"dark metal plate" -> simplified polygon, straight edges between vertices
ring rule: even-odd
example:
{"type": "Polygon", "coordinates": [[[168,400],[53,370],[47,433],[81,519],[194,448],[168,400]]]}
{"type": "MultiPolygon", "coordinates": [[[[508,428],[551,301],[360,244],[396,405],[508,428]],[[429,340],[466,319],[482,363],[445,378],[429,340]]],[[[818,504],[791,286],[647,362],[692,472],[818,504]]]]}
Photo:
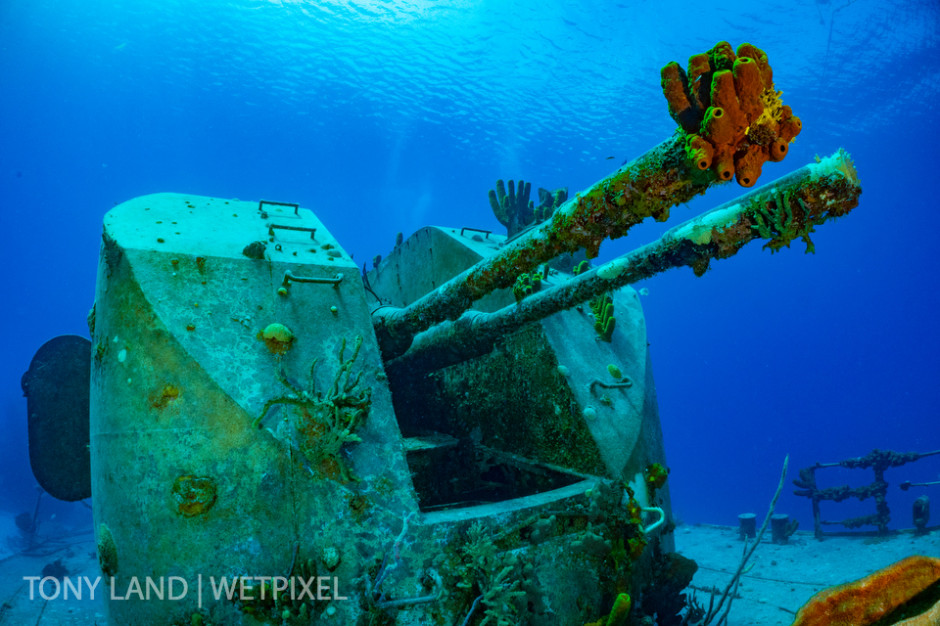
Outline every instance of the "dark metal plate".
{"type": "Polygon", "coordinates": [[[35,354],[27,371],[22,377],[21,384],[27,400],[29,453],[33,473],[42,488],[55,498],[67,501],[77,501],[91,496],[89,449],[89,407],[91,344],[89,340],[76,335],[62,335],[47,341],[35,354]]]}

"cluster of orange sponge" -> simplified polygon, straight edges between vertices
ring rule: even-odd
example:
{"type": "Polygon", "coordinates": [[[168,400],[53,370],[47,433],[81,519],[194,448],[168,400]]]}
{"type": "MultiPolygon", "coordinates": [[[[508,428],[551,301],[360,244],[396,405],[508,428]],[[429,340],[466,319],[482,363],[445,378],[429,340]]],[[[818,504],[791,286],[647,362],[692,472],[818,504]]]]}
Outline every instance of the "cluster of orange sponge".
{"type": "MultiPolygon", "coordinates": [[[[792,626],[829,626],[839,624],[865,626],[882,623],[882,619],[924,595],[940,581],[940,558],[915,555],[906,558],[856,581],[824,589],[812,597],[798,612],[792,626]]],[[[936,626],[940,621],[940,601],[921,614],[899,622],[890,618],[892,624],[908,626],[936,626]]]]}
{"type": "Polygon", "coordinates": [[[696,168],[704,170],[712,167],[719,180],[728,181],[734,176],[740,185],[747,187],[755,185],[765,161],[780,161],[785,157],[790,143],[801,131],[801,122],[780,99],[781,94],[774,89],[772,70],[763,51],[748,43],[740,44],[736,53],[728,42],[720,42],[707,52],[690,57],[687,73],[674,61],[662,68],[662,88],[669,105],[669,113],[686,134],[686,153],[696,168]]]}

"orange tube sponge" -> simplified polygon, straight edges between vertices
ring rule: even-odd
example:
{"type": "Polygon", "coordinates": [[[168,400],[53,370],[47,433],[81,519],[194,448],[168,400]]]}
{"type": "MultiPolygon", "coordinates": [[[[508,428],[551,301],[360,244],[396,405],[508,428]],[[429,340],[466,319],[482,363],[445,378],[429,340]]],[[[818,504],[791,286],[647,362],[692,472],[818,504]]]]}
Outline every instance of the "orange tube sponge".
{"type": "Polygon", "coordinates": [[[726,70],[731,70],[736,58],[734,50],[729,42],[723,41],[715,45],[708,53],[710,62],[713,70],[717,71],[726,70]]]}
{"type": "Polygon", "coordinates": [[[766,53],[750,43],[742,43],[737,50],[737,56],[750,58],[756,62],[759,67],[764,89],[773,89],[773,73],[768,61],[766,53]]]}
{"type": "Polygon", "coordinates": [[[700,170],[707,170],[712,164],[714,150],[711,143],[710,143],[697,134],[690,134],[687,138],[686,153],[693,164],[700,170]]]}
{"type": "Polygon", "coordinates": [[[855,626],[864,626],[872,624],[906,603],[940,579],[940,559],[918,555],[906,558],[856,581],[825,589],[813,596],[799,611],[792,626],[822,626],[834,624],[851,624],[855,626]]]}
{"type": "Polygon", "coordinates": [[[742,43],[735,52],[728,42],[719,42],[709,52],[690,56],[687,73],[674,61],[662,69],[662,87],[669,106],[669,113],[688,137],[686,153],[691,165],[699,169],[707,160],[708,151],[701,147],[701,139],[711,145],[711,167],[720,180],[736,179],[744,186],[754,185],[765,161],[783,159],[788,151],[788,145],[801,131],[801,121],[780,99],[781,93],[774,88],[772,70],[764,52],[752,44],[742,43]],[[736,168],[744,167],[745,171],[736,176],[736,168]]]}
{"type": "Polygon", "coordinates": [[[788,142],[792,141],[799,133],[802,127],[801,120],[793,114],[789,106],[784,105],[781,109],[781,120],[779,124],[778,135],[780,138],[788,142]]]}
{"type": "Polygon", "coordinates": [[[728,70],[715,71],[712,77],[711,90],[711,106],[722,108],[735,128],[735,132],[742,134],[747,124],[739,103],[732,71],[728,70]]]}
{"type": "Polygon", "coordinates": [[[785,157],[788,150],[789,142],[781,138],[778,138],[771,143],[770,148],[769,157],[771,161],[780,161],[785,157]]]}
{"type": "Polygon", "coordinates": [[[725,144],[721,144],[715,149],[715,153],[713,159],[713,167],[720,180],[725,181],[730,181],[734,175],[734,154],[730,148],[725,144]]]}
{"type": "Polygon", "coordinates": [[[733,73],[735,90],[740,100],[740,105],[745,116],[747,124],[752,124],[758,119],[763,111],[763,107],[760,98],[764,88],[759,68],[756,62],[749,57],[743,57],[739,56],[733,65],[733,73]]]}
{"type": "Polygon", "coordinates": [[[768,160],[767,156],[758,144],[751,144],[745,152],[736,154],[734,160],[734,167],[736,180],[743,187],[752,187],[760,176],[763,164],[768,160]]]}
{"type": "Polygon", "coordinates": [[[670,116],[680,124],[686,132],[696,132],[698,123],[697,113],[690,98],[689,88],[686,74],[676,62],[671,62],[661,69],[661,85],[669,107],[670,116]]]}
{"type": "Polygon", "coordinates": [[[708,108],[712,71],[708,53],[700,53],[690,57],[688,64],[688,84],[692,100],[696,109],[700,115],[708,108]]]}
{"type": "Polygon", "coordinates": [[[717,150],[720,146],[734,144],[736,128],[733,120],[722,107],[709,107],[701,126],[701,135],[711,143],[713,148],[717,150]]]}

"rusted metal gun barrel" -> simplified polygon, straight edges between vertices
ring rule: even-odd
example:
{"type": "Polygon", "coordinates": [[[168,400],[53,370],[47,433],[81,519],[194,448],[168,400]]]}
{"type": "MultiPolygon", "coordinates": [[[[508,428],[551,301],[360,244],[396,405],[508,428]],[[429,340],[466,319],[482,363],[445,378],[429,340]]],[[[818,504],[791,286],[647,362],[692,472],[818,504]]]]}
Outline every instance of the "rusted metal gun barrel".
{"type": "Polygon", "coordinates": [[[622,237],[634,226],[650,215],[661,222],[667,219],[672,206],[689,201],[719,180],[711,170],[701,171],[690,166],[685,154],[685,141],[676,135],[569,200],[558,209],[551,218],[509,243],[496,254],[481,261],[405,308],[382,308],[373,313],[373,323],[385,360],[392,358],[406,351],[415,335],[442,321],[455,319],[471,307],[474,301],[497,289],[510,287],[521,273],[528,272],[560,255],[586,249],[590,258],[594,257],[604,239],[622,237]]]}
{"type": "Polygon", "coordinates": [[[830,157],[804,167],[780,179],[674,227],[657,240],[556,286],[536,292],[518,303],[491,313],[469,311],[454,322],[441,324],[420,336],[406,354],[386,362],[386,370],[391,378],[402,372],[431,371],[489,352],[496,340],[518,329],[523,325],[575,306],[614,289],[645,279],[673,267],[690,266],[699,276],[705,272],[711,260],[731,257],[750,240],[764,239],[773,253],[800,237],[809,252],[814,249],[810,236],[815,226],[844,215],[857,206],[861,188],[855,169],[847,153],[840,150],[830,157]]]}
{"type": "Polygon", "coordinates": [[[742,186],[754,186],[766,161],[779,161],[787,155],[789,144],[801,130],[801,122],[780,99],[765,52],[750,44],[742,44],[735,52],[727,42],[720,42],[707,52],[690,57],[688,73],[675,62],[662,68],[661,82],[670,113],[681,128],[674,136],[577,195],[557,209],[552,217],[489,257],[403,309],[382,308],[373,314],[373,325],[386,361],[406,351],[415,335],[444,320],[457,319],[476,300],[497,289],[511,286],[519,275],[561,255],[586,249],[589,258],[595,257],[603,240],[621,237],[646,217],[666,221],[671,207],[688,201],[716,182],[737,179],[742,186]]]}

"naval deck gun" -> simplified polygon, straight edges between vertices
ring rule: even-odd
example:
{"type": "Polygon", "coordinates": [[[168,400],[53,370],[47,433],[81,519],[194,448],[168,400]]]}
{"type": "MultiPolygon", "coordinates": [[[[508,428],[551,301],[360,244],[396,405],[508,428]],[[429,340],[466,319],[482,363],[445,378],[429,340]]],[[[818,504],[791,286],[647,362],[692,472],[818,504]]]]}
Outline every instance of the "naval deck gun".
{"type": "MultiPolygon", "coordinates": [[[[174,576],[194,584],[209,577],[246,580],[250,593],[241,598],[125,599],[108,602],[113,623],[183,623],[197,614],[214,623],[349,623],[372,618],[398,624],[481,623],[577,624],[630,611],[630,598],[651,597],[664,572],[691,569],[673,550],[666,463],[641,306],[630,284],[679,265],[704,273],[710,262],[731,257],[749,241],[761,238],[772,251],[810,234],[815,227],[854,208],[861,190],[853,166],[842,151],[669,230],[661,239],[594,268],[581,264],[577,273],[545,267],[556,256],[584,249],[592,257],[605,238],[621,236],[645,218],[666,219],[670,207],[733,177],[750,188],[763,160],[782,154],[799,125],[763,88],[748,97],[748,69],[741,69],[739,103],[724,102],[728,117],[750,116],[765,132],[736,137],[694,87],[705,76],[698,59],[687,74],[664,67],[664,88],[676,121],[702,133],[683,131],[565,203],[543,222],[513,240],[468,229],[425,227],[399,244],[362,280],[356,264],[313,212],[292,204],[230,200],[169,193],[134,198],[105,215],[90,346],[90,474],[47,473],[49,482],[71,482],[69,494],[91,491],[100,564],[119,598],[135,578],[174,576]],[[327,583],[314,598],[280,584],[313,578],[327,583]],[[774,109],[771,118],[752,108],[763,102],[774,109]]],[[[714,84],[737,79],[721,44],[706,55],[714,84]]],[[[30,437],[34,465],[56,465],[30,437]]],[[[665,614],[648,599],[633,612],[665,614]]]]}

